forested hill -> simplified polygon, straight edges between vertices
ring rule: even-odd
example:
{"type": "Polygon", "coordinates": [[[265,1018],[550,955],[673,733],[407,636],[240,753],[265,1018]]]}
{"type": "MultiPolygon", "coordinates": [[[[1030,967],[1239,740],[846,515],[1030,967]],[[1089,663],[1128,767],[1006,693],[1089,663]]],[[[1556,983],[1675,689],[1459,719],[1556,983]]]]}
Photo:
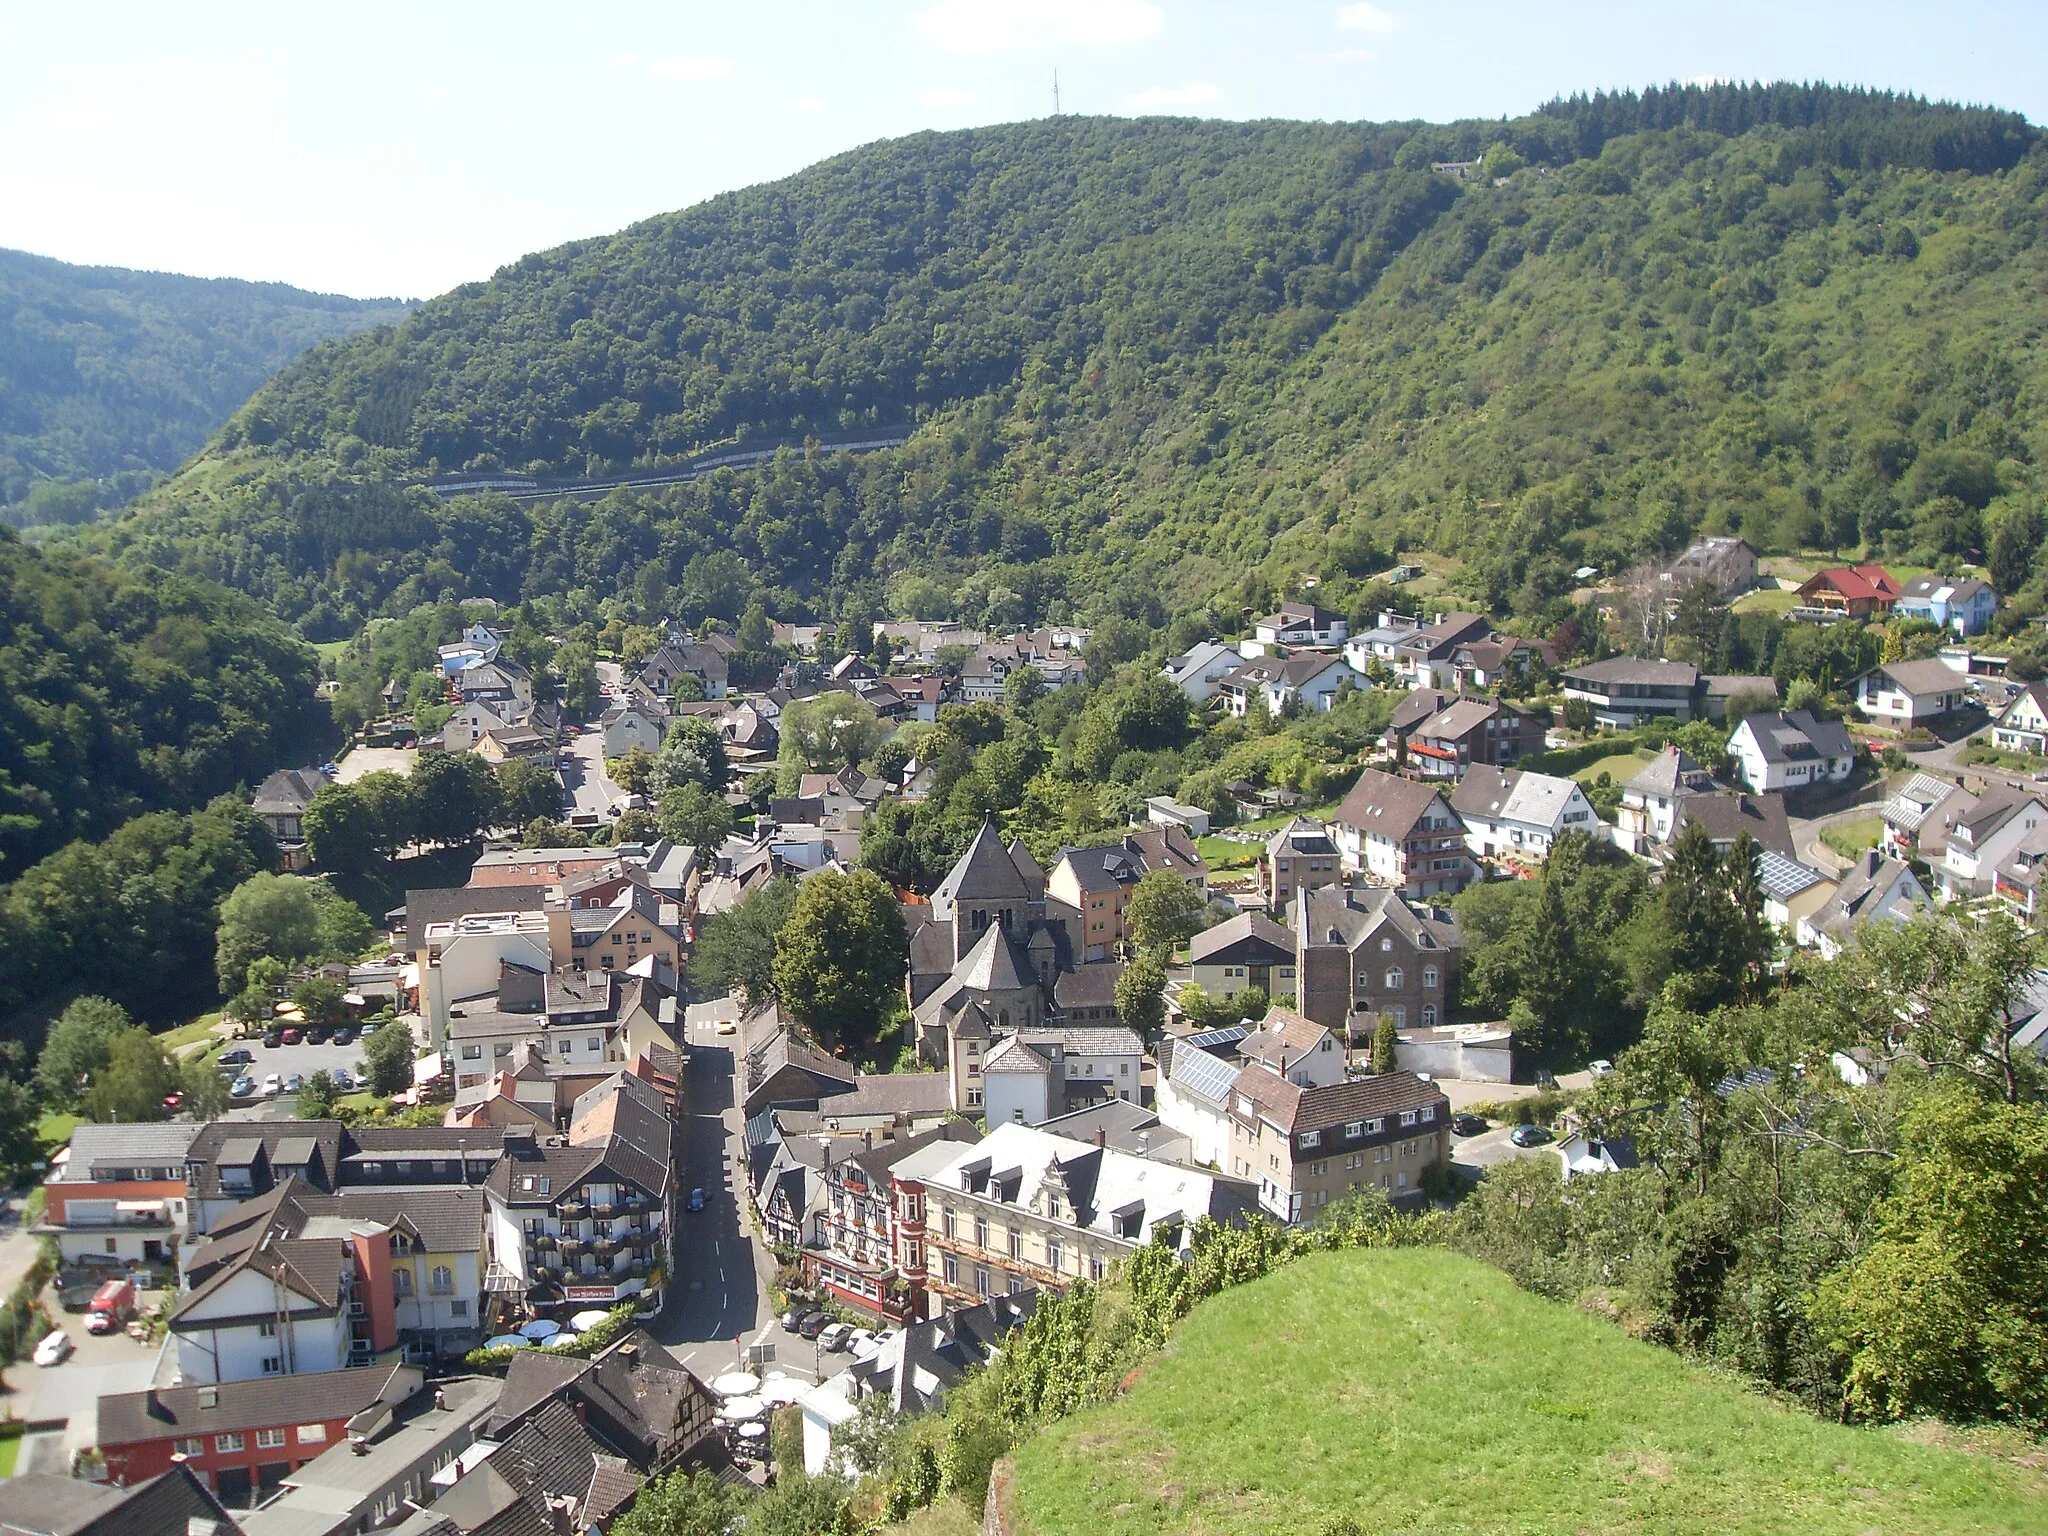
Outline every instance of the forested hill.
{"type": "Polygon", "coordinates": [[[1304,570],[1341,583],[1417,546],[1463,557],[1460,583],[1501,610],[1553,616],[1579,563],[1609,564],[1674,548],[1698,529],[1737,529],[1765,548],[1865,543],[1893,554],[1974,551],[1992,521],[2036,506],[2048,151],[2016,115],[1826,87],[1685,88],[1558,102],[1515,122],[1377,125],[1058,119],[873,144],[787,179],[523,260],[367,336],[317,347],[261,390],[190,469],[93,537],[127,561],[198,569],[262,596],[317,638],[442,595],[595,599],[673,584],[713,613],[762,588],[776,610],[908,607],[992,623],[1123,609],[1153,621],[1212,602],[1228,614],[1304,570]],[[654,465],[714,443],[905,421],[924,424],[905,448],[855,459],[815,456],[591,505],[440,504],[408,478],[488,466],[571,473],[654,465]]]}
{"type": "Polygon", "coordinates": [[[271,373],[315,342],[402,318],[406,305],[310,293],[281,284],[215,280],[69,264],[17,251],[0,250],[0,515],[16,522],[77,522],[136,493],[198,449],[271,373]]]}

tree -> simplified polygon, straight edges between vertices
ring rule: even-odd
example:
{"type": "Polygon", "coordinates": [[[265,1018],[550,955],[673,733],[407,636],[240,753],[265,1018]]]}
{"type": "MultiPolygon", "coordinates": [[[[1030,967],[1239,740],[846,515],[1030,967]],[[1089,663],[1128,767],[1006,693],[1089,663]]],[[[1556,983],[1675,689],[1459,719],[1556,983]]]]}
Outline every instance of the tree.
{"type": "Polygon", "coordinates": [[[1375,1027],[1372,1048],[1371,1066],[1374,1073],[1383,1075],[1396,1071],[1398,1067],[1398,1033],[1391,1015],[1382,1012],[1375,1027]]]}
{"type": "Polygon", "coordinates": [[[2010,596],[2019,592],[2031,578],[2034,558],[2041,541],[2041,520],[2039,514],[2030,509],[2014,509],[2001,518],[1992,535],[1987,560],[1987,567],[1993,587],[2002,595],[2010,596]]]}
{"type": "Polygon", "coordinates": [[[730,772],[724,740],[716,727],[700,717],[684,716],[671,726],[648,771],[647,792],[658,799],[675,786],[693,783],[714,794],[723,794],[730,772]]]}
{"type": "Polygon", "coordinates": [[[133,1026],[113,1037],[107,1063],[84,1097],[83,1106],[88,1117],[96,1121],[161,1121],[171,1112],[164,1101],[183,1087],[183,1079],[148,1030],[133,1026]]]}
{"type": "Polygon", "coordinates": [[[718,795],[693,782],[685,782],[668,789],[661,798],[658,822],[662,835],[678,843],[715,853],[735,827],[733,809],[718,795]]]}
{"type": "Polygon", "coordinates": [[[1006,678],[1004,684],[1004,706],[1015,714],[1024,714],[1049,691],[1044,675],[1035,666],[1025,665],[1013,669],[1006,678]]]}
{"type": "Polygon", "coordinates": [[[777,877],[751,891],[738,906],[709,918],[700,931],[693,971],[699,984],[712,990],[741,990],[752,1003],[775,996],[773,974],[777,938],[790,917],[796,901],[796,881],[787,877],[777,877]]]}
{"type": "Polygon", "coordinates": [[[729,1536],[747,1503],[747,1495],[723,1482],[714,1473],[675,1471],[645,1483],[636,1496],[631,1507],[610,1525],[610,1536],[729,1536]]]}
{"type": "Polygon", "coordinates": [[[331,784],[320,789],[301,817],[310,857],[320,867],[347,873],[365,873],[390,857],[393,849],[376,808],[351,785],[331,784]]]}
{"type": "Polygon", "coordinates": [[[778,776],[783,793],[793,794],[803,773],[831,773],[860,763],[889,731],[869,703],[848,692],[832,692],[790,702],[783,710],[777,724],[780,735],[778,776]]]}
{"type": "Polygon", "coordinates": [[[88,1086],[100,1076],[110,1058],[113,1042],[134,1026],[126,1010],[104,997],[86,996],[75,999],[51,1025],[38,1058],[35,1073],[37,1091],[52,1109],[67,1110],[77,1106],[88,1086]]]}
{"type": "Polygon", "coordinates": [[[329,888],[322,885],[315,890],[316,926],[315,960],[352,961],[360,957],[370,945],[374,930],[369,917],[357,906],[329,888]]]}
{"type": "Polygon", "coordinates": [[[1119,1022],[1149,1040],[1165,1027],[1165,1008],[1163,994],[1166,978],[1164,966],[1155,953],[1147,951],[1129,962],[1118,976],[1115,985],[1115,1002],[1119,1022]]]}
{"type": "Polygon", "coordinates": [[[389,1095],[410,1088],[412,1084],[415,1043],[410,1026],[395,1018],[381,1025],[363,1041],[362,1054],[370,1088],[378,1094],[389,1095]]]}
{"type": "Polygon", "coordinates": [[[502,822],[502,812],[497,781],[489,764],[473,753],[438,752],[421,754],[410,780],[418,839],[448,847],[474,840],[485,830],[502,822]]]}
{"type": "Polygon", "coordinates": [[[332,1117],[337,1093],[335,1081],[331,1073],[323,1069],[313,1073],[304,1080],[296,1105],[296,1116],[302,1120],[324,1120],[332,1117]]]}
{"type": "Polygon", "coordinates": [[[842,1045],[867,1046],[879,1039],[882,1021],[899,992],[909,962],[909,940],[902,912],[889,885],[864,869],[846,876],[829,869],[800,884],[790,916],[776,940],[772,981],[783,1008],[829,1050],[842,1045]]]}
{"type": "Polygon", "coordinates": [[[331,1026],[345,1016],[344,991],[341,985],[327,976],[315,975],[302,980],[293,990],[292,1000],[309,1026],[331,1026]]]}
{"type": "Polygon", "coordinates": [[[536,817],[548,817],[554,814],[561,798],[561,785],[555,774],[523,759],[514,758],[497,765],[495,769],[501,820],[506,824],[522,826],[536,817]]]}
{"type": "MultiPolygon", "coordinates": [[[[631,794],[644,794],[648,792],[650,771],[655,758],[643,748],[635,746],[629,749],[623,758],[607,760],[606,771],[617,786],[631,794]]],[[[552,808],[547,814],[552,815],[552,808]]]]}
{"type": "Polygon", "coordinates": [[[1133,946],[1140,951],[1174,951],[1201,930],[1206,913],[1206,900],[1195,888],[1170,870],[1153,870],[1139,879],[1125,905],[1124,922],[1133,946]]]}
{"type": "Polygon", "coordinates": [[[560,700],[564,709],[574,715],[589,714],[596,706],[601,696],[601,685],[595,669],[595,658],[590,646],[571,639],[557,649],[551,664],[560,681],[560,700]]]}
{"type": "Polygon", "coordinates": [[[768,652],[773,646],[773,626],[764,604],[758,597],[750,601],[740,620],[737,631],[737,639],[741,649],[752,652],[768,652]]]}
{"type": "Polygon", "coordinates": [[[320,910],[309,881],[274,873],[262,873],[242,882],[222,903],[216,941],[216,967],[223,993],[235,991],[245,983],[251,961],[268,956],[291,964],[310,958],[320,947],[320,910]]]}
{"type": "Polygon", "coordinates": [[[1924,1097],[1905,1117],[1899,1171],[1877,1211],[1877,1236],[1853,1260],[1821,1281],[1814,1303],[1815,1322],[1846,1361],[1845,1399],[1854,1410],[1879,1419],[1929,1413],[1956,1422],[1994,1416],[2038,1423],[2048,1411],[2048,1324],[2040,1301],[2048,1292],[2048,1208],[2040,1197],[2048,1182],[2048,1119],[2033,1107],[1988,1101],[1958,1084],[1924,1097]]]}

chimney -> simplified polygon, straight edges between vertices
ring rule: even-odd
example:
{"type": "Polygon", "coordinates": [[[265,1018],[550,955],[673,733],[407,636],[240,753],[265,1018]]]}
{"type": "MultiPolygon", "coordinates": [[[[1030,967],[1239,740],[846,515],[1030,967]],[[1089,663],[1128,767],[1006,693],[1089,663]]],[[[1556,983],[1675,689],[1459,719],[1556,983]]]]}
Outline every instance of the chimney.
{"type": "Polygon", "coordinates": [[[1867,878],[1874,878],[1878,871],[1881,861],[1881,852],[1878,848],[1874,847],[1864,851],[1864,872],[1867,878]]]}
{"type": "Polygon", "coordinates": [[[1106,1147],[1106,1134],[1104,1129],[1098,1127],[1094,1133],[1094,1144],[1098,1149],[1106,1147]]]}
{"type": "Polygon", "coordinates": [[[445,1390],[437,1388],[434,1395],[434,1406],[437,1410],[446,1411],[449,1405],[445,1390]]]}

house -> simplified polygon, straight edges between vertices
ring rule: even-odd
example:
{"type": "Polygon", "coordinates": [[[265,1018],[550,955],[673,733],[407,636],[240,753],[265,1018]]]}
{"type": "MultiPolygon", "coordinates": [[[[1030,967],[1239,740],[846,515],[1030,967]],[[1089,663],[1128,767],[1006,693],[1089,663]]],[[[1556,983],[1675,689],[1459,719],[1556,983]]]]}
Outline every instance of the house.
{"type": "Polygon", "coordinates": [[[1253,639],[1262,649],[1259,654],[1274,654],[1305,647],[1328,649],[1342,645],[1349,636],[1349,623],[1343,616],[1320,608],[1311,603],[1287,602],[1270,614],[1253,621],[1253,639]]]}
{"type": "Polygon", "coordinates": [[[1662,719],[1681,724],[1695,718],[1702,708],[1699,670],[1691,664],[1666,660],[1616,657],[1566,668],[1559,677],[1565,698],[1583,700],[1591,706],[1596,723],[1625,728],[1662,719]]]}
{"type": "Polygon", "coordinates": [[[1163,1062],[1156,1089],[1156,1110],[1165,1125],[1188,1138],[1191,1157],[1204,1166],[1221,1169],[1229,1155],[1231,1136],[1229,1113],[1230,1094],[1242,1069],[1235,1061],[1194,1047],[1187,1040],[1177,1040],[1161,1053],[1163,1062]]]}
{"type": "Polygon", "coordinates": [[[1418,728],[1437,717],[1449,706],[1459,701],[1464,696],[1452,690],[1432,687],[1412,689],[1395,704],[1380,742],[1398,763],[1405,761],[1409,742],[1418,728]]]}
{"type": "Polygon", "coordinates": [[[1348,1051],[1328,1027],[1315,1023],[1293,1009],[1273,1005],[1259,1023],[1238,1045],[1238,1056],[1243,1065],[1255,1065],[1301,1087],[1319,1087],[1338,1082],[1346,1075],[1348,1051]]]}
{"type": "Polygon", "coordinates": [[[2048,683],[2035,682],[2024,685],[1995,717],[1992,732],[1993,744],[2002,750],[2033,755],[2048,753],[2048,683]]]}
{"type": "Polygon", "coordinates": [[[624,969],[653,954],[679,974],[682,967],[683,917],[679,906],[642,887],[628,884],[607,906],[574,908],[569,913],[570,945],[567,957],[556,955],[576,971],[624,969]]]}
{"type": "Polygon", "coordinates": [[[1014,1123],[1002,1123],[981,1143],[962,1149],[926,1179],[927,1306],[932,1315],[1035,1288],[1061,1290],[1080,1279],[1100,1282],[1113,1264],[1163,1233],[1185,1233],[1199,1219],[1238,1220],[1253,1203],[1249,1186],[1232,1180],[1014,1123]]]}
{"type": "Polygon", "coordinates": [[[453,675],[452,682],[463,703],[480,700],[500,706],[500,713],[530,711],[536,703],[531,673],[524,666],[503,654],[465,666],[453,675]]]}
{"type": "Polygon", "coordinates": [[[1441,1087],[1407,1071],[1347,1078],[1326,1085],[1303,1087],[1257,1065],[1248,1065],[1239,1074],[1230,1095],[1230,1171],[1235,1177],[1255,1181],[1260,1209],[1288,1226],[1313,1223],[1328,1204],[1356,1191],[1375,1187],[1403,1205],[1421,1200],[1425,1179],[1449,1167],[1450,1105],[1441,1087]]]}
{"type": "Polygon", "coordinates": [[[444,674],[452,676],[468,667],[496,659],[501,647],[501,638],[497,632],[483,622],[474,622],[468,626],[456,641],[438,647],[439,663],[444,674]]]}
{"type": "Polygon", "coordinates": [[[553,736],[528,725],[523,724],[486,731],[475,743],[473,749],[477,755],[494,767],[515,760],[550,769],[554,766],[555,744],[553,736]]]}
{"type": "Polygon", "coordinates": [[[602,721],[603,755],[607,760],[622,759],[635,749],[651,755],[658,753],[665,735],[666,718],[651,706],[624,704],[607,712],[602,721]]]}
{"type": "Polygon", "coordinates": [[[1209,835],[1211,827],[1210,814],[1202,808],[1175,801],[1169,796],[1151,796],[1145,800],[1146,820],[1152,826],[1177,828],[1192,838],[1198,839],[1209,835]]]}
{"type": "Polygon", "coordinates": [[[1260,888],[1272,912],[1283,912],[1299,892],[1337,883],[1340,877],[1338,848],[1327,826],[1297,815],[1267,840],[1259,865],[1260,888]]]}
{"type": "Polygon", "coordinates": [[[1234,647],[1214,639],[1201,642],[1166,663],[1161,672],[1195,704],[1205,704],[1215,697],[1221,680],[1241,665],[1243,660],[1234,647]]]}
{"type": "Polygon", "coordinates": [[[1754,793],[1742,790],[1693,795],[1679,800],[1676,816],[1678,834],[1691,824],[1702,825],[1718,853],[1725,856],[1744,834],[1760,848],[1793,857],[1796,853],[1781,792],[1754,793]]]}
{"type": "Polygon", "coordinates": [[[921,1169],[950,1162],[962,1147],[979,1141],[979,1134],[970,1123],[956,1120],[916,1136],[876,1144],[870,1131],[847,1154],[834,1158],[829,1151],[821,1167],[823,1197],[798,1249],[798,1263],[807,1281],[821,1288],[834,1301],[895,1325],[922,1316],[925,1273],[922,1254],[921,1169]],[[903,1183],[921,1188],[900,1192],[895,1169],[909,1162],[903,1183]],[[905,1232],[906,1218],[915,1218],[916,1236],[905,1232]]]}
{"type": "Polygon", "coordinates": [[[121,1487],[44,1472],[22,1472],[0,1482],[0,1530],[11,1536],[235,1536],[236,1521],[190,1468],[175,1466],[155,1477],[121,1487]]]}
{"type": "Polygon", "coordinates": [[[1461,960],[1462,939],[1455,915],[1447,909],[1413,903],[1396,890],[1331,887],[1305,894],[1297,906],[1294,927],[1299,1011],[1305,1018],[1351,1039],[1370,1038],[1382,1014],[1391,1017],[1398,1031],[1413,1021],[1428,1029],[1447,1021],[1461,960]]]}
{"type": "Polygon", "coordinates": [[[334,780],[324,768],[311,767],[302,769],[280,769],[271,773],[256,790],[252,798],[252,811],[270,833],[277,846],[286,872],[302,870],[311,864],[303,826],[303,814],[319,791],[334,780]]]}
{"type": "Polygon", "coordinates": [[[1194,936],[1189,945],[1188,979],[1216,998],[1255,987],[1270,997],[1295,991],[1295,956],[1291,931],[1260,912],[1243,912],[1194,936]]]}
{"type": "Polygon", "coordinates": [[[1994,891],[1996,871],[2010,859],[2028,835],[2048,820],[2048,803],[2031,792],[2000,784],[1987,787],[1968,806],[1958,806],[1939,862],[1929,861],[1937,897],[1942,903],[1989,895],[1994,891]]]}
{"type": "Polygon", "coordinates": [[[1998,865],[1994,879],[1994,893],[2012,907],[2021,919],[2037,926],[2042,916],[2041,887],[2044,874],[2048,874],[2048,825],[2033,829],[2019,842],[2006,860],[1998,865]]]}
{"type": "Polygon", "coordinates": [[[1555,648],[1549,641],[1529,640],[1507,635],[1494,636],[1460,642],[1453,648],[1450,685],[1460,691],[1489,689],[1510,676],[1526,676],[1533,668],[1555,669],[1560,662],[1555,648]]]}
{"type": "Polygon", "coordinates": [[[1866,714],[1884,723],[1908,727],[1958,711],[1970,701],[1967,678],[1943,659],[1886,663],[1860,676],[1854,683],[1853,702],[1866,714]]]}
{"type": "Polygon", "coordinates": [[[1451,796],[1449,804],[1464,825],[1466,846],[1479,858],[1542,862],[1557,839],[1571,830],[1597,835],[1602,824],[1580,786],[1572,779],[1534,772],[1477,766],[1470,768],[1451,796]]]}
{"type": "Polygon", "coordinates": [[[1543,746],[1543,731],[1535,717],[1505,702],[1481,696],[1458,698],[1413,728],[1406,738],[1405,749],[1409,766],[1425,778],[1457,779],[1473,764],[1504,766],[1543,746]]]}
{"type": "Polygon", "coordinates": [[[1457,670],[1457,652],[1461,646],[1491,637],[1490,625],[1483,615],[1463,613],[1439,614],[1431,623],[1414,628],[1397,639],[1385,663],[1403,686],[1410,688],[1453,686],[1457,670]]]}
{"type": "Polygon", "coordinates": [[[1940,860],[1946,848],[1948,829],[1957,815],[1974,804],[1976,799],[1955,782],[1924,773],[1916,773],[1888,799],[1881,813],[1884,824],[1883,847],[1888,854],[1910,860],[1917,858],[1932,865],[1940,860]]]}
{"type": "Polygon", "coordinates": [[[1739,776],[1755,791],[1781,791],[1846,780],[1853,770],[1858,748],[1841,722],[1816,718],[1810,710],[1759,712],[1745,717],[1732,732],[1727,749],[1738,765],[1739,776]]]}
{"type": "Polygon", "coordinates": [[[475,1445],[509,1382],[486,1376],[456,1376],[423,1390],[398,1406],[375,1404],[349,1424],[347,1437],[282,1479],[280,1496],[240,1517],[243,1536],[351,1536],[398,1524],[411,1507],[432,1496],[432,1478],[475,1445]]]}
{"type": "Polygon", "coordinates": [[[1367,673],[1375,662],[1391,670],[1399,645],[1423,626],[1419,618],[1392,610],[1382,610],[1374,627],[1350,638],[1342,647],[1343,658],[1358,672],[1367,673]]]}
{"type": "Polygon", "coordinates": [[[668,1220],[674,1174],[673,1126],[663,1097],[650,1085],[622,1071],[576,1100],[566,1138],[542,1140],[516,1126],[503,1132],[504,1153],[485,1184],[494,1267],[507,1278],[507,1298],[531,1303],[570,1302],[607,1306],[628,1297],[651,1297],[658,1311],[669,1271],[668,1220]]]}
{"type": "Polygon", "coordinates": [[[440,735],[444,751],[463,752],[473,750],[481,739],[490,732],[509,728],[519,712],[508,704],[478,698],[464,701],[457,705],[441,728],[440,735]]]}
{"type": "Polygon", "coordinates": [[[53,1239],[65,1265],[139,1266],[175,1263],[186,1221],[187,1154],[200,1128],[187,1122],[96,1124],[87,1122],[74,1127],[66,1155],[55,1161],[44,1184],[44,1213],[31,1230],[36,1237],[53,1239]]]}
{"type": "Polygon", "coordinates": [[[102,1455],[107,1479],[118,1486],[139,1483],[171,1470],[176,1457],[225,1503],[246,1507],[254,1496],[277,1489],[284,1477],[346,1439],[348,1422],[369,1410],[402,1404],[421,1391],[425,1378],[420,1366],[397,1365],[385,1369],[336,1371],[302,1376],[278,1376],[208,1385],[176,1385],[102,1395],[98,1400],[95,1444],[102,1455]]]}
{"type": "Polygon", "coordinates": [[[704,700],[716,700],[726,696],[729,675],[729,663],[723,651],[709,644],[685,639],[667,642],[642,663],[631,681],[660,699],[673,698],[678,684],[686,678],[694,679],[694,688],[704,700]]]}
{"type": "Polygon", "coordinates": [[[1928,573],[1906,582],[1891,608],[1895,617],[1925,620],[1966,638],[1983,632],[1990,626],[1998,607],[1998,594],[1983,580],[1928,573]]]}
{"type": "Polygon", "coordinates": [[[1763,916],[1775,929],[1797,943],[1802,928],[1837,892],[1840,882],[1828,878],[1795,859],[1770,849],[1759,852],[1757,864],[1758,884],[1763,896],[1763,916]]]}
{"type": "Polygon", "coordinates": [[[1878,564],[1826,568],[1816,572],[1798,587],[1799,603],[1794,616],[1812,616],[1828,622],[1844,619],[1868,620],[1889,614],[1901,591],[1899,583],[1878,564]]]}
{"type": "Polygon", "coordinates": [[[1758,553],[1742,539],[1728,536],[1702,536],[1694,539],[1685,551],[1660,578],[1679,593],[1702,582],[1710,584],[1726,600],[1753,589],[1758,583],[1758,553]]]}
{"type": "Polygon", "coordinates": [[[1145,1047],[1136,1032],[1120,1026],[1068,1026],[1057,1028],[1025,1029],[997,1037],[987,1046],[981,1062],[984,1122],[991,1126],[1007,1123],[1037,1125],[1089,1103],[1108,1097],[1138,1102],[1145,1047]]]}
{"type": "Polygon", "coordinates": [[[1208,873],[1192,838],[1179,826],[1169,825],[1130,831],[1120,842],[1096,847],[1063,849],[1045,881],[1045,895],[1080,914],[1079,937],[1084,961],[1102,960],[1115,952],[1127,937],[1122,916],[1130,894],[1144,874],[1167,869],[1206,895],[1208,873]]]}
{"type": "Polygon", "coordinates": [[[1929,896],[1907,864],[1871,848],[1841,878],[1835,893],[1796,929],[1800,943],[1819,948],[1825,958],[1834,958],[1850,941],[1855,927],[1874,920],[1907,921],[1929,906],[1929,896]]]}
{"type": "Polygon", "coordinates": [[[1463,824],[1436,786],[1366,768],[1331,819],[1344,865],[1417,898],[1457,894],[1474,873],[1465,849],[1463,824]]]}
{"type": "Polygon", "coordinates": [[[1119,1022],[1115,996],[1116,984],[1125,967],[1119,961],[1101,961],[1059,971],[1054,978],[1054,1015],[1065,1025],[1113,1025],[1119,1022]]]}
{"type": "Polygon", "coordinates": [[[1583,1129],[1573,1129],[1547,1149],[1558,1157],[1562,1165],[1561,1177],[1564,1181],[1637,1167],[1639,1160],[1633,1138],[1623,1134],[1597,1135],[1583,1129]]]}
{"type": "Polygon", "coordinates": [[[1263,657],[1245,662],[1218,682],[1218,692],[1229,712],[1241,719],[1256,700],[1268,715],[1276,716],[1297,705],[1311,712],[1328,712],[1342,689],[1369,687],[1369,680],[1341,657],[1327,653],[1305,652],[1285,657],[1263,657]]]}

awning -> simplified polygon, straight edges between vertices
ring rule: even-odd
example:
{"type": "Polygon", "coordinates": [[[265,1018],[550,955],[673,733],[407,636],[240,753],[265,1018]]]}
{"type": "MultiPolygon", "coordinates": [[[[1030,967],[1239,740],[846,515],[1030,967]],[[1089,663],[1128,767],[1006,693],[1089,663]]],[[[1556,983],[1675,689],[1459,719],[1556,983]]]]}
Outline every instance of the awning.
{"type": "Polygon", "coordinates": [[[115,1203],[116,1213],[149,1214],[161,1214],[165,1209],[165,1202],[159,1199],[150,1201],[136,1200],[120,1200],[115,1203]]]}

